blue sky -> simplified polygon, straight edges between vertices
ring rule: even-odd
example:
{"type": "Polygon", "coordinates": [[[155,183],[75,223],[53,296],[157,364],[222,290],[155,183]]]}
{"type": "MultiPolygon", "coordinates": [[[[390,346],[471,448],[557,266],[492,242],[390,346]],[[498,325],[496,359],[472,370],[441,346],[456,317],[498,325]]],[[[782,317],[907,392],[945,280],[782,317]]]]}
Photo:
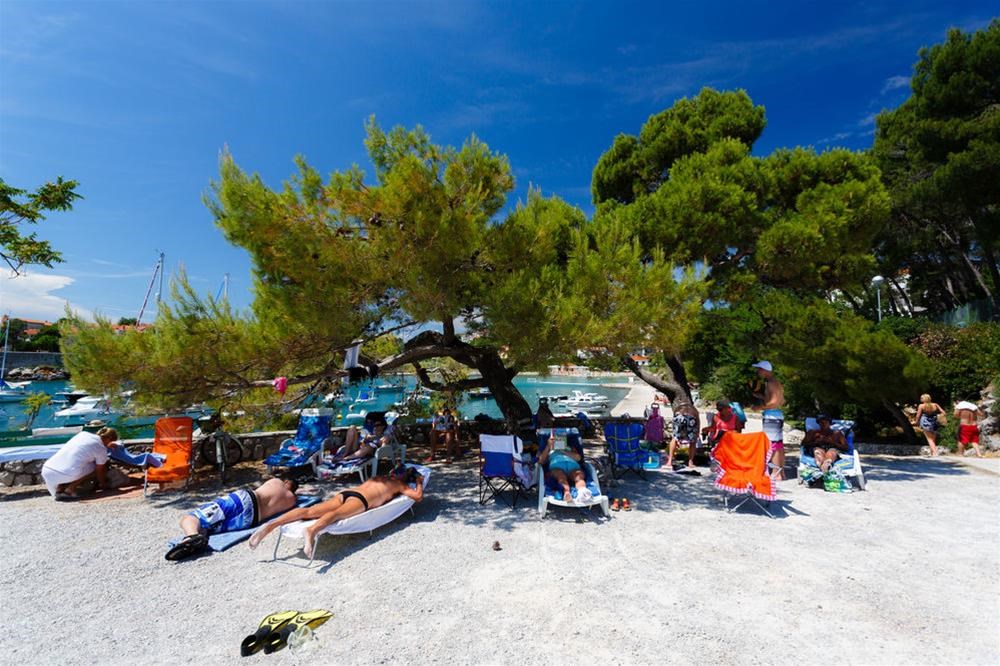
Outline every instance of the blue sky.
{"type": "Polygon", "coordinates": [[[589,183],[594,163],[619,132],[636,133],[646,118],[704,87],[743,88],[767,110],[768,127],[755,148],[757,154],[792,145],[864,149],[870,147],[875,113],[903,102],[918,48],[941,41],[951,25],[971,31],[985,26],[995,14],[987,2],[766,2],[582,3],[140,2],[52,3],[5,0],[0,5],[0,174],[9,184],[30,189],[58,175],[78,180],[84,198],[71,213],[52,215],[37,230],[64,252],[67,261],[52,270],[34,268],[18,279],[0,278],[0,310],[24,317],[59,317],[66,302],[83,313],[100,312],[115,319],[137,314],[159,250],[166,252],[168,277],[183,265],[199,291],[216,293],[226,272],[232,275],[231,299],[240,307],[250,303],[249,261],[242,251],[228,245],[215,228],[201,198],[217,171],[219,151],[227,145],[239,164],[276,187],[293,172],[292,156],[301,153],[323,173],[367,163],[362,144],[364,119],[374,113],[384,126],[423,124],[437,143],[458,144],[472,132],[509,157],[518,183],[512,206],[531,183],[590,211],[589,183]]]}

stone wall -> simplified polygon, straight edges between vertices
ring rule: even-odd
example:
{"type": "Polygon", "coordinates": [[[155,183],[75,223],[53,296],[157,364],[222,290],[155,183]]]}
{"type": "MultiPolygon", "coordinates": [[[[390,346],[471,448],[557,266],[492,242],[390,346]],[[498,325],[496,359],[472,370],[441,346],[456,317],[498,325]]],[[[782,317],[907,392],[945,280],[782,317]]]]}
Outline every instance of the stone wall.
{"type": "Polygon", "coordinates": [[[32,352],[10,351],[7,353],[6,366],[8,370],[16,368],[32,368],[40,366],[46,366],[62,368],[62,354],[53,352],[32,352]]]}

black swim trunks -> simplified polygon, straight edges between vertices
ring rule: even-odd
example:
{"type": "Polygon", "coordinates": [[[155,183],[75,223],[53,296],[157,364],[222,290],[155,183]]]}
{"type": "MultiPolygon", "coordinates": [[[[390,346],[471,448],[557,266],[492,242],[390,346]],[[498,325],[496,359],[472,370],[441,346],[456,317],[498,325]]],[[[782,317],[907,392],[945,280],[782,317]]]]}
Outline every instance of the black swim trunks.
{"type": "Polygon", "coordinates": [[[363,503],[365,512],[369,509],[369,505],[367,499],[361,494],[355,491],[348,490],[337,493],[344,497],[344,503],[349,498],[357,498],[363,503]]]}

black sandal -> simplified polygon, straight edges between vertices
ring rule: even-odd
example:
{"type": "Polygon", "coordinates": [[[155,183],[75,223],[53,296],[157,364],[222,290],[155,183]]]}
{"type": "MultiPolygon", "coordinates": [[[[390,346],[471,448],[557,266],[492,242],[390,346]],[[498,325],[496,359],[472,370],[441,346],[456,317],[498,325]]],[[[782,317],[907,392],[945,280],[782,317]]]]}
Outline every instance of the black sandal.
{"type": "Polygon", "coordinates": [[[195,555],[207,549],[208,545],[208,539],[205,535],[199,534],[186,536],[166,553],[165,559],[169,561],[178,561],[195,555]]]}

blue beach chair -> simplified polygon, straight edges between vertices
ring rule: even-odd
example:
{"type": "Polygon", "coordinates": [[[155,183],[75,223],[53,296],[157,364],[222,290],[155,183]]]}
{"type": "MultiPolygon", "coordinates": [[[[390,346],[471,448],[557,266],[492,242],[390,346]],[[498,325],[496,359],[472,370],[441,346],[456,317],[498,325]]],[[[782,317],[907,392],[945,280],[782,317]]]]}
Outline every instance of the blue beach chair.
{"type": "Polygon", "coordinates": [[[277,452],[267,457],[264,462],[272,473],[279,467],[291,468],[309,465],[314,475],[317,471],[317,466],[321,459],[324,447],[330,436],[334,410],[327,408],[308,408],[301,411],[297,433],[294,438],[286,439],[277,452]]]}
{"type": "Polygon", "coordinates": [[[645,466],[649,458],[649,452],[639,446],[644,433],[644,426],[640,423],[613,422],[604,424],[604,432],[608,456],[611,462],[611,472],[612,478],[620,478],[625,472],[630,471],[646,481],[645,466]]]}
{"type": "Polygon", "coordinates": [[[480,435],[479,470],[479,499],[481,505],[499,499],[512,508],[516,508],[518,497],[533,485],[533,478],[523,457],[523,444],[520,438],[510,435],[485,435],[480,435]],[[512,498],[509,503],[501,494],[508,490],[512,490],[512,498]]]}
{"type": "MultiPolygon", "coordinates": [[[[576,428],[555,428],[555,436],[566,436],[568,446],[581,455],[581,466],[584,472],[586,484],[592,495],[592,499],[586,503],[578,503],[572,498],[557,499],[556,493],[563,489],[546,474],[548,470],[538,463],[535,467],[535,477],[534,481],[538,486],[538,510],[543,519],[546,515],[549,504],[573,508],[584,508],[588,509],[596,505],[600,506],[605,517],[610,517],[608,497],[602,493],[596,468],[589,461],[585,460],[579,432],[576,428]]],[[[552,434],[552,430],[541,429],[536,432],[540,452],[547,446],[549,438],[552,434]]]]}
{"type": "MultiPolygon", "coordinates": [[[[849,449],[847,453],[841,453],[837,461],[833,464],[832,469],[840,473],[849,483],[852,479],[857,485],[859,490],[866,490],[866,483],[860,460],[860,456],[855,448],[853,427],[855,422],[851,420],[834,419],[831,423],[832,429],[842,432],[848,444],[849,449]]],[[[816,463],[814,458],[807,456],[804,447],[800,447],[800,458],[798,468],[798,476],[801,484],[822,478],[823,475],[816,463]]],[[[810,416],[806,421],[806,431],[820,429],[816,418],[810,416]]]]}

